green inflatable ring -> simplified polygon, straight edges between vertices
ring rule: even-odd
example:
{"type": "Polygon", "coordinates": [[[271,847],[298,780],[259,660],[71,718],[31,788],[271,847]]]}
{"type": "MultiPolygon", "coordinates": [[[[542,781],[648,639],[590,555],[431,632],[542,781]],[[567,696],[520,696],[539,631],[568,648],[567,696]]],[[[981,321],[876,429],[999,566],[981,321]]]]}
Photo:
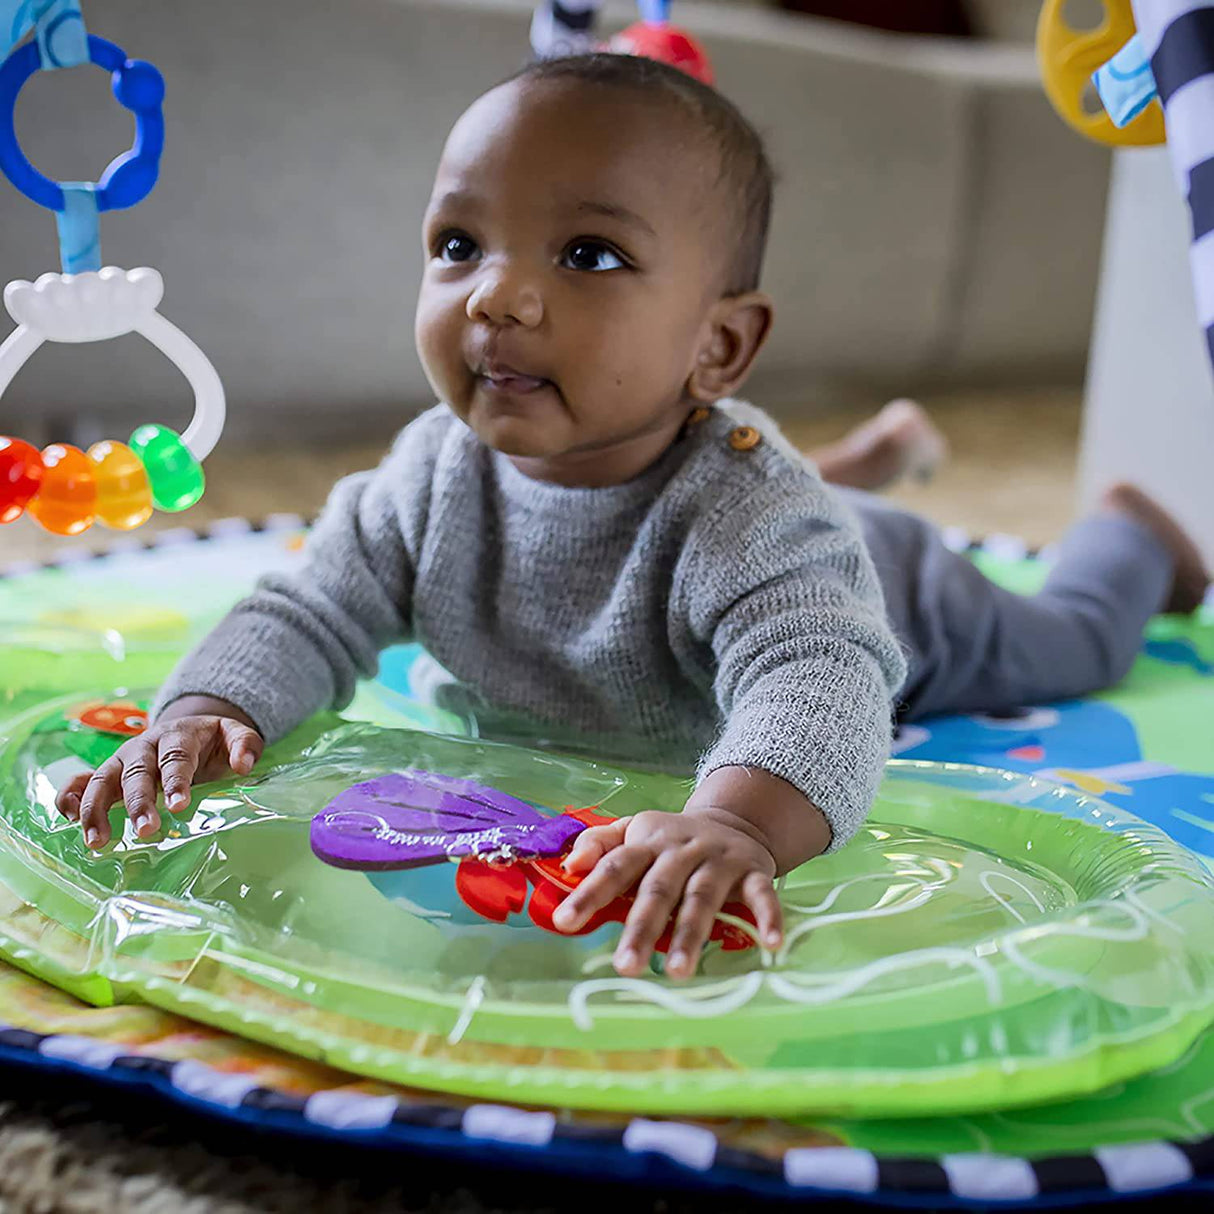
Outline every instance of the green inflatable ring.
{"type": "Polygon", "coordinates": [[[593,805],[610,816],[682,805],[685,782],[477,740],[320,719],[270,752],[258,779],[214,785],[153,841],[138,842],[115,810],[116,844],[96,857],[53,811],[54,788],[72,771],[97,762],[123,739],[86,721],[122,721],[129,699],[117,693],[43,701],[0,722],[0,952],[10,961],[97,1005],[137,999],[374,1077],[486,1099],[659,1114],[887,1117],[970,1113],[1083,1095],[1178,1058],[1214,1018],[1214,886],[1200,863],[1157,831],[1099,801],[1025,776],[949,765],[892,763],[871,822],[848,848],[792,872],[781,885],[788,939],[779,953],[714,946],[691,982],[619,978],[609,967],[617,923],[575,939],[538,927],[522,912],[496,924],[462,901],[454,863],[379,875],[326,866],[309,849],[310,819],[341,791],[369,777],[416,768],[473,779],[552,813],[593,805]]]}

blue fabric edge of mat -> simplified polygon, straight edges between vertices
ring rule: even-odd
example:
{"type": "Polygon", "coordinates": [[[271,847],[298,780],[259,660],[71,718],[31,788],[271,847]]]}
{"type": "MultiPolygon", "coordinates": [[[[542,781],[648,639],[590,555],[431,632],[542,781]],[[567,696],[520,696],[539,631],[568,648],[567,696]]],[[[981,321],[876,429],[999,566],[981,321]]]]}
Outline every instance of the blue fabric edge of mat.
{"type": "MultiPolygon", "coordinates": [[[[25,1045],[0,1041],[0,1065],[78,1076],[103,1088],[151,1089],[193,1112],[268,1132],[383,1150],[395,1149],[523,1171],[541,1170],[570,1177],[599,1180],[605,1176],[631,1186],[656,1186],[723,1195],[734,1193],[803,1204],[842,1201],[904,1209],[1008,1209],[1085,1208],[1095,1203],[1214,1192],[1214,1171],[1183,1184],[1121,1192],[1090,1186],[1058,1190],[1027,1201],[961,1198],[944,1188],[919,1191],[880,1189],[871,1193],[793,1185],[783,1179],[777,1162],[755,1155],[756,1170],[714,1164],[702,1172],[654,1151],[631,1151],[622,1146],[620,1131],[584,1129],[574,1137],[535,1147],[466,1135],[459,1126],[443,1127],[393,1122],[379,1129],[343,1130],[309,1120],[302,1111],[217,1103],[181,1090],[171,1079],[172,1063],[147,1054],[122,1057],[153,1065],[96,1067],[40,1054],[39,1045],[55,1036],[10,1029],[0,1031],[4,1036],[26,1036],[25,1045]]],[[[1093,1155],[1056,1156],[1049,1161],[1065,1171],[1069,1163],[1091,1169],[1093,1155]]],[[[435,1105],[424,1108],[463,1116],[463,1107],[435,1105]]],[[[1214,1145],[1214,1139],[1188,1147],[1214,1145]]],[[[934,1160],[915,1161],[932,1167],[934,1160]]]]}

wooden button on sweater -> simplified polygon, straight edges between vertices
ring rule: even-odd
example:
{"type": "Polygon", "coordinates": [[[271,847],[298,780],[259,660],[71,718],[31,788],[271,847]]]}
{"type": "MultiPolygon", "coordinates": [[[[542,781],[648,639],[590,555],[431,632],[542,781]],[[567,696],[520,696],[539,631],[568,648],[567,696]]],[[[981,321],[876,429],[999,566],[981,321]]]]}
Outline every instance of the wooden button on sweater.
{"type": "Polygon", "coordinates": [[[736,451],[748,451],[754,449],[761,441],[761,434],[757,429],[747,426],[739,426],[732,431],[729,437],[729,445],[736,451]]]}

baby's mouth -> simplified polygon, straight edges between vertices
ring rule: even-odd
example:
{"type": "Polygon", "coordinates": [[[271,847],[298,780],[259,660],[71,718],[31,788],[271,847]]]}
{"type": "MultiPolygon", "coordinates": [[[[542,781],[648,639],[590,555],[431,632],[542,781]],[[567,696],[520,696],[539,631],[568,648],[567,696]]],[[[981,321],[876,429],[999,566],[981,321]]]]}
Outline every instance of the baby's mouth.
{"type": "Polygon", "coordinates": [[[527,374],[505,364],[493,364],[480,368],[476,373],[477,381],[489,392],[505,396],[523,396],[532,394],[548,386],[552,386],[552,381],[545,378],[527,374]]]}

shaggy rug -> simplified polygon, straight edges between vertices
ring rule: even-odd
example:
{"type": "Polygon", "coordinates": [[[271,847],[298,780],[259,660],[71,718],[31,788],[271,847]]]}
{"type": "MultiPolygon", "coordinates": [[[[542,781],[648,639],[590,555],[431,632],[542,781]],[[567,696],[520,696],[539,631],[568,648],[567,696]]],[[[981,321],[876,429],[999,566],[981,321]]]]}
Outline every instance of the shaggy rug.
{"type": "MultiPolygon", "coordinates": [[[[5,1068],[0,1069],[0,1214],[598,1214],[753,1214],[760,1206],[751,1195],[731,1199],[625,1188],[605,1177],[592,1182],[537,1174],[484,1170],[437,1160],[239,1129],[184,1110],[166,1100],[141,1092],[137,1099],[76,1079],[5,1068]]],[[[1210,1214],[1209,1195],[1173,1200],[1158,1197],[1099,1208],[1124,1214],[1210,1214]]],[[[844,1214],[868,1207],[864,1204],[809,1201],[768,1205],[769,1210],[806,1210],[816,1214],[844,1214]]]]}
{"type": "MultiPolygon", "coordinates": [[[[580,1183],[543,1177],[475,1172],[440,1161],[295,1140],[234,1129],[178,1109],[156,1098],[126,1099],[120,1094],[0,1069],[0,1214],[402,1214],[558,1214],[575,1206],[583,1213],[592,1208],[580,1183]]],[[[731,1208],[718,1203],[633,1193],[618,1193],[611,1204],[639,1214],[679,1214],[731,1208]]]]}

